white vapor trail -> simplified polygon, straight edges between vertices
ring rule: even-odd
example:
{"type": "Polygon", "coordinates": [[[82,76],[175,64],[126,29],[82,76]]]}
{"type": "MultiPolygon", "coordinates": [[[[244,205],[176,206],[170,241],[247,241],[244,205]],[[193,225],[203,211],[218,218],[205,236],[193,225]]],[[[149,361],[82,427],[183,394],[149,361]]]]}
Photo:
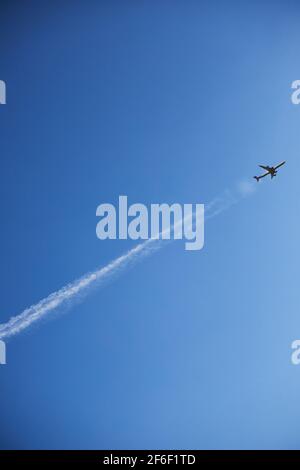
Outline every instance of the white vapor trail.
{"type": "MultiPolygon", "coordinates": [[[[6,323],[0,325],[0,339],[4,339],[10,337],[19,333],[61,306],[65,305],[78,298],[80,294],[86,293],[92,285],[97,285],[111,276],[119,272],[129,265],[135,262],[145,256],[149,255],[152,251],[157,250],[162,246],[161,239],[149,239],[138,245],[123,255],[110,262],[105,266],[92,272],[86,274],[80,278],[70,283],[33,305],[27,308],[20,314],[12,318],[6,323]]],[[[244,186],[239,183],[238,188],[236,192],[226,191],[221,197],[217,198],[210,203],[206,205],[205,218],[207,219],[215,217],[239,201],[240,198],[252,193],[248,188],[244,191],[244,186]]]]}

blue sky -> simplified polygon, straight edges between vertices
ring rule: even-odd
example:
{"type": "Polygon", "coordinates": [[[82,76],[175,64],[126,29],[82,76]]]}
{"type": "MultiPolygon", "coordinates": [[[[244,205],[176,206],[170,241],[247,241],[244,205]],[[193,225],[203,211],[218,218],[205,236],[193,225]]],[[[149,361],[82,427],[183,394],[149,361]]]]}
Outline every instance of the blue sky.
{"type": "Polygon", "coordinates": [[[64,313],[58,313],[7,342],[7,365],[0,368],[0,448],[41,449],[193,448],[197,449],[264,448],[300,448],[298,439],[300,370],[290,362],[292,340],[300,338],[299,291],[299,143],[300,107],[291,104],[291,82],[299,78],[299,5],[294,1],[160,1],[90,2],[5,2],[1,3],[0,78],[7,82],[7,105],[0,107],[1,166],[0,175],[1,323],[86,272],[103,265],[135,245],[131,240],[100,241],[96,236],[96,207],[103,202],[117,203],[119,194],[127,194],[130,202],[204,203],[257,173],[257,164],[288,162],[273,181],[263,180],[254,194],[206,224],[204,250],[197,252],[185,252],[183,242],[172,243],[64,313]]]}

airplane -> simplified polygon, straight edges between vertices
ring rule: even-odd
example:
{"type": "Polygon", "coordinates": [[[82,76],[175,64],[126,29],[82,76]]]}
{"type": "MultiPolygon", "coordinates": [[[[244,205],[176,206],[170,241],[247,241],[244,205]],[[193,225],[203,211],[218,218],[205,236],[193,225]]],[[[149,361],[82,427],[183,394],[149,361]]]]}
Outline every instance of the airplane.
{"type": "Polygon", "coordinates": [[[287,161],[283,161],[274,167],[267,166],[261,165],[257,165],[267,171],[262,175],[258,176],[254,176],[254,177],[258,183],[260,179],[268,175],[271,175],[271,179],[273,179],[274,176],[276,176],[278,168],[285,164],[286,162],[287,161]]]}

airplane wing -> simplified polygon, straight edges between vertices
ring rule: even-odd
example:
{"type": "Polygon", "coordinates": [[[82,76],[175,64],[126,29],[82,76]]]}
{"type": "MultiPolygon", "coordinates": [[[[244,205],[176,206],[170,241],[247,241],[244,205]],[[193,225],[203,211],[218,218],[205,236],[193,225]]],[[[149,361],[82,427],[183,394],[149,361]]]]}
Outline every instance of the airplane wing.
{"type": "Polygon", "coordinates": [[[274,167],[275,171],[277,169],[286,163],[285,161],[282,162],[278,164],[278,165],[274,167]]]}
{"type": "Polygon", "coordinates": [[[259,167],[263,169],[268,171],[269,167],[267,166],[262,165],[258,165],[259,167]]]}

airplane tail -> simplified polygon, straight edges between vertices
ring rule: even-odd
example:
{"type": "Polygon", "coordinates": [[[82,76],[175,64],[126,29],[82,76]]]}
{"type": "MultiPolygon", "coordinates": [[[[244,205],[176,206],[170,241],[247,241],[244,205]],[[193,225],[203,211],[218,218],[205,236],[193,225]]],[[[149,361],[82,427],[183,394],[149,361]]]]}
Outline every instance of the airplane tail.
{"type": "Polygon", "coordinates": [[[260,178],[257,176],[252,177],[255,178],[258,183],[260,178]]]}

